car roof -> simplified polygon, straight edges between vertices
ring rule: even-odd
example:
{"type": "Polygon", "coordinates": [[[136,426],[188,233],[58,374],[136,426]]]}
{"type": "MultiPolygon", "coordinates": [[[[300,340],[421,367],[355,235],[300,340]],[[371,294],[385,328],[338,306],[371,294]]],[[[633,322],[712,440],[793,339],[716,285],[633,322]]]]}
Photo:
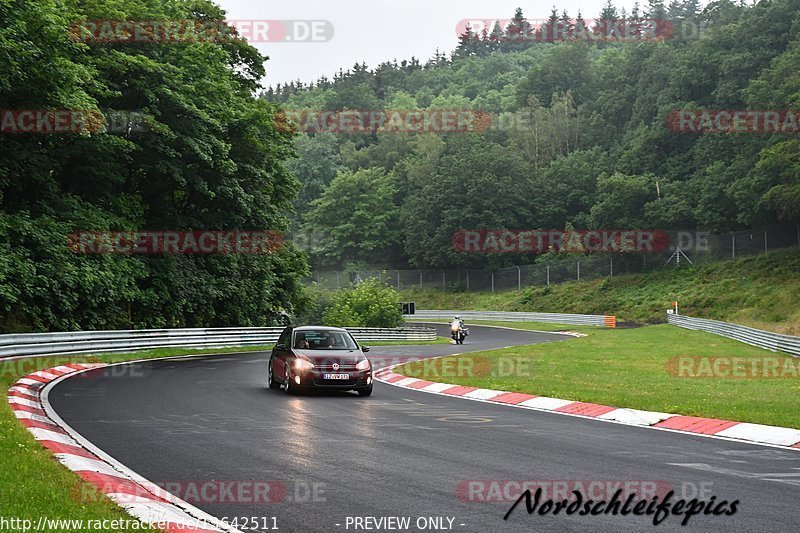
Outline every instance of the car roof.
{"type": "Polygon", "coordinates": [[[295,331],[317,330],[328,331],[341,331],[343,332],[347,330],[343,328],[325,326],[301,326],[295,327],[295,331]]]}

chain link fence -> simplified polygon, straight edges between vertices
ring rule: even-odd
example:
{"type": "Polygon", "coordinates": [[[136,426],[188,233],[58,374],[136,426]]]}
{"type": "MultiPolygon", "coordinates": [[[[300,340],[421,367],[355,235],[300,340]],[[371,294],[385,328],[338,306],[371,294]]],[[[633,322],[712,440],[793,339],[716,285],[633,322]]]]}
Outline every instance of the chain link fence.
{"type": "Polygon", "coordinates": [[[670,247],[664,252],[584,255],[574,259],[553,260],[546,263],[522,265],[491,270],[487,269],[398,270],[316,271],[302,281],[306,284],[317,284],[320,288],[335,290],[348,287],[370,278],[375,278],[399,290],[410,289],[429,289],[494,292],[523,289],[523,287],[548,285],[571,281],[588,280],[639,273],[763,254],[781,249],[800,247],[800,225],[776,226],[721,235],[698,231],[670,232],[670,247]]]}

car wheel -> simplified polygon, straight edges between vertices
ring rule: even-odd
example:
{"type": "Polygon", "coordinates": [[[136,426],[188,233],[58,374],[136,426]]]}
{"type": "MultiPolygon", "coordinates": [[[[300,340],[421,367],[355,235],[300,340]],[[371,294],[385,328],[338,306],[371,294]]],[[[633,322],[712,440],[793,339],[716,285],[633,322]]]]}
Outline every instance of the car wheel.
{"type": "Polygon", "coordinates": [[[360,389],[357,391],[360,397],[367,397],[371,395],[373,391],[373,387],[371,384],[369,387],[364,389],[360,389]]]}
{"type": "Polygon", "coordinates": [[[285,388],[284,390],[287,395],[294,395],[296,392],[296,388],[294,384],[292,384],[288,369],[289,368],[287,368],[285,376],[285,388]]]}
{"type": "Polygon", "coordinates": [[[269,363],[268,372],[268,385],[270,389],[276,389],[280,388],[280,382],[276,381],[274,377],[272,369],[272,362],[269,363]]]}

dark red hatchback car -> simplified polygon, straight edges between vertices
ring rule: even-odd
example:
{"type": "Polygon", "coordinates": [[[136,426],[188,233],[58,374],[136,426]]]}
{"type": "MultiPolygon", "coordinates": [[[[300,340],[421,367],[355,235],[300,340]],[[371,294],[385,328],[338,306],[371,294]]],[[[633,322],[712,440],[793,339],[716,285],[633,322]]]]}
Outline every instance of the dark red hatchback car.
{"type": "Polygon", "coordinates": [[[357,391],[360,396],[370,396],[373,389],[372,365],[364,354],[369,351],[368,347],[359,345],[347,330],[340,328],[317,326],[294,327],[289,325],[281,334],[270,356],[268,372],[268,384],[273,390],[284,386],[286,394],[292,394],[301,389],[313,388],[357,391]]]}

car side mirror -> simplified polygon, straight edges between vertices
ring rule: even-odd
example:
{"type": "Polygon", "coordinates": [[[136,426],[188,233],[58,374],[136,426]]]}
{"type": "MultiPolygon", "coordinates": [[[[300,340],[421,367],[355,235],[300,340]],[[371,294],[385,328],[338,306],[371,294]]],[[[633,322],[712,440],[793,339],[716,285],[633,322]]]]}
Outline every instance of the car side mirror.
{"type": "Polygon", "coordinates": [[[365,353],[369,352],[370,351],[370,347],[366,346],[362,346],[362,352],[365,353]]]}
{"type": "Polygon", "coordinates": [[[286,350],[286,345],[282,343],[279,343],[275,345],[275,349],[280,350],[286,350]]]}

